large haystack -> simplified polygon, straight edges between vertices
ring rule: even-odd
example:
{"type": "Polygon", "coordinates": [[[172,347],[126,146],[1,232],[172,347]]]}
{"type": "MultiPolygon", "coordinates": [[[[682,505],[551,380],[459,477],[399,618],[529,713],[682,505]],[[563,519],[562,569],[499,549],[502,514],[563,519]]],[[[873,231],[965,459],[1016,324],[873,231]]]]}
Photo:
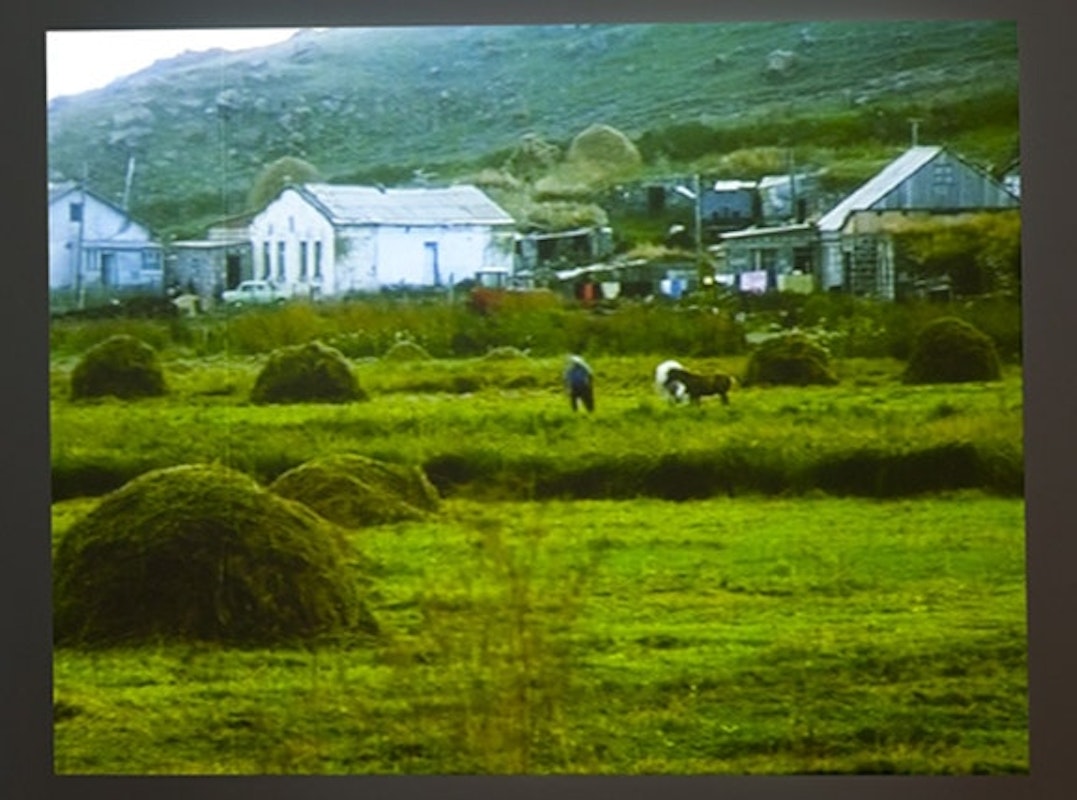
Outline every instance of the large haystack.
{"type": "Polygon", "coordinates": [[[607,125],[595,124],[578,134],[572,141],[567,153],[567,158],[570,163],[598,167],[607,172],[622,173],[630,172],[641,166],[642,158],[637,148],[627,136],[618,130],[607,125]]]}
{"type": "Polygon", "coordinates": [[[825,348],[802,334],[792,333],[765,340],[752,354],[749,360],[744,381],[744,385],[831,385],[838,382],[829,365],[829,355],[825,348]]]}
{"type": "Polygon", "coordinates": [[[316,341],[303,345],[279,348],[273,352],[257,378],[251,394],[251,401],[257,403],[346,402],[366,399],[366,394],[360,387],[348,361],[339,350],[316,341]]]}
{"type": "Polygon", "coordinates": [[[75,399],[106,396],[110,395],[125,399],[163,395],[167,392],[164,376],[156,351],[149,345],[134,336],[122,334],[110,337],[88,349],[73,370],[71,377],[71,397],[75,399]]]}
{"type": "Polygon", "coordinates": [[[383,462],[355,454],[337,454],[309,461],[283,474],[270,486],[271,490],[287,498],[301,502],[332,522],[353,528],[406,520],[421,519],[439,508],[440,500],[437,492],[420,468],[383,462]]]}
{"type": "Polygon", "coordinates": [[[913,343],[909,362],[903,377],[905,382],[915,384],[984,381],[998,380],[1002,372],[994,341],[987,335],[963,320],[952,317],[943,317],[928,323],[917,335],[913,343]]]}
{"type": "Polygon", "coordinates": [[[355,564],[359,555],[350,550],[339,529],[304,506],[265,490],[245,474],[217,465],[187,465],[148,472],[105,497],[93,511],[73,525],[58,543],[53,567],[54,631],[57,643],[108,643],[165,639],[190,639],[261,644],[288,641],[372,624],[360,601],[355,564]]]}

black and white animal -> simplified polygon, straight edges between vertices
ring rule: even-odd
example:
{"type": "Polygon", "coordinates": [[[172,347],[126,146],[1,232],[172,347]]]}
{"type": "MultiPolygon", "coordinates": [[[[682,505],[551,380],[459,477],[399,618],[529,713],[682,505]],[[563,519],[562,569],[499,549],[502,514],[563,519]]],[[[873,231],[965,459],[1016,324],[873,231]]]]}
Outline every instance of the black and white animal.
{"type": "Polygon", "coordinates": [[[729,405],[728,393],[736,380],[731,376],[723,373],[702,374],[691,372],[676,360],[667,360],[658,365],[655,372],[655,382],[657,390],[670,401],[678,403],[688,401],[694,404],[699,404],[702,397],[718,395],[724,404],[729,405]]]}
{"type": "Polygon", "coordinates": [[[573,354],[569,359],[564,374],[564,383],[569,395],[572,409],[576,411],[581,402],[588,412],[594,411],[594,378],[592,370],[582,358],[573,354]]]}

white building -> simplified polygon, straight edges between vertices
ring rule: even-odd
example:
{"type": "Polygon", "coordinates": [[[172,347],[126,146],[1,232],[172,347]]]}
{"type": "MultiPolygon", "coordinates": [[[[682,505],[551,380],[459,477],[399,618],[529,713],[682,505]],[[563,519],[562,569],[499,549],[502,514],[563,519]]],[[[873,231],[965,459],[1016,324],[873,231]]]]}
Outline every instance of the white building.
{"type": "Polygon", "coordinates": [[[104,297],[129,290],[162,291],[162,257],[160,245],[152,240],[152,235],[146,227],[134,221],[123,209],[73,182],[49,185],[49,291],[70,291],[78,293],[80,299],[104,297]]]}
{"type": "Polygon", "coordinates": [[[373,187],[310,183],[286,187],[262,212],[255,216],[250,225],[254,277],[270,280],[287,294],[327,296],[392,287],[433,287],[473,277],[482,270],[513,269],[514,219],[475,186],[388,189],[373,187]]]}

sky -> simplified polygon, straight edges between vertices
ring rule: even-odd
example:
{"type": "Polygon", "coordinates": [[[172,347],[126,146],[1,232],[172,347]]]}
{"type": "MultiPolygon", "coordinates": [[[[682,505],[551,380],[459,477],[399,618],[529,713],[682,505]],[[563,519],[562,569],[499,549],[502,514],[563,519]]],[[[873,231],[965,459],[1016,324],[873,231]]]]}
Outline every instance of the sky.
{"type": "Polygon", "coordinates": [[[46,31],[46,75],[47,99],[101,88],[116,79],[140,71],[160,59],[172,57],[187,51],[201,51],[217,48],[240,50],[262,46],[286,40],[300,29],[294,28],[210,29],[46,31]]]}

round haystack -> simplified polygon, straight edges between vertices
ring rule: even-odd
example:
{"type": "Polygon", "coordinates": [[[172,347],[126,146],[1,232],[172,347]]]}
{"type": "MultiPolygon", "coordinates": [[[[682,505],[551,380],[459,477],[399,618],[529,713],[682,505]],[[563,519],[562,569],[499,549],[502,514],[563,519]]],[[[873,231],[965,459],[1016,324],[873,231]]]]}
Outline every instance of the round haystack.
{"type": "Polygon", "coordinates": [[[346,402],[366,399],[366,394],[360,387],[348,361],[339,350],[316,341],[307,344],[280,348],[272,352],[265,366],[259,374],[251,393],[251,401],[257,403],[346,402]]]}
{"type": "Polygon", "coordinates": [[[427,350],[417,343],[410,340],[399,340],[392,345],[383,356],[384,360],[401,362],[412,361],[430,360],[431,356],[427,350]]]}
{"type": "Polygon", "coordinates": [[[568,161],[575,163],[587,163],[616,171],[627,171],[638,167],[643,163],[638,149],[624,133],[608,125],[594,124],[577,135],[572,141],[567,153],[568,161]]]}
{"type": "Polygon", "coordinates": [[[906,383],[920,384],[929,383],[947,383],[996,380],[1000,378],[1001,368],[995,345],[992,339],[969,323],[954,317],[943,317],[928,323],[917,335],[912,345],[910,359],[903,377],[906,383]]]}
{"type": "Polygon", "coordinates": [[[752,353],[747,366],[744,384],[749,385],[769,384],[776,385],[831,385],[838,382],[829,366],[829,355],[825,348],[804,335],[795,333],[775,337],[765,341],[752,353]]]}
{"type": "Polygon", "coordinates": [[[105,396],[110,395],[125,399],[163,395],[167,390],[161,366],[155,349],[138,338],[125,334],[110,337],[88,349],[73,370],[71,377],[71,396],[75,399],[105,396]]]}
{"type": "Polygon", "coordinates": [[[58,543],[53,566],[54,632],[57,643],[96,644],[163,639],[209,640],[232,643],[269,643],[289,641],[373,624],[360,600],[354,563],[359,555],[350,549],[340,530],[308,508],[267,491],[243,473],[217,465],[186,465],[147,472],[105,497],[95,509],[74,524],[58,543]]]}
{"type": "Polygon", "coordinates": [[[440,500],[438,493],[420,468],[388,463],[355,454],[337,454],[312,460],[284,473],[270,486],[271,490],[284,497],[301,502],[332,522],[353,528],[407,520],[422,519],[439,508],[440,500]]]}

